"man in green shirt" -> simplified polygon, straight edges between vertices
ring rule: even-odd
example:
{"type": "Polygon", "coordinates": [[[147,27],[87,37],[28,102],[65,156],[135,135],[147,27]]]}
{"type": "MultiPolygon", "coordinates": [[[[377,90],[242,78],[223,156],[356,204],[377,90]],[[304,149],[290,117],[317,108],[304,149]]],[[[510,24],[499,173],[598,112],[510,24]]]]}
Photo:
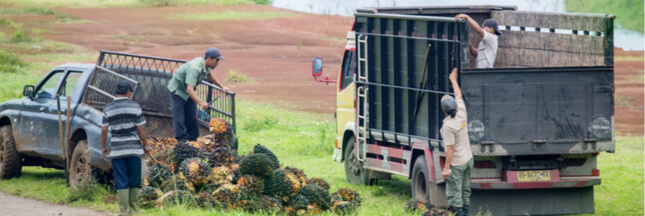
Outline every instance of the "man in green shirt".
{"type": "Polygon", "coordinates": [[[211,71],[218,65],[220,60],[226,59],[216,47],[209,47],[205,53],[205,57],[198,57],[184,64],[175,71],[172,78],[167,86],[170,93],[172,104],[174,133],[177,140],[184,140],[195,141],[199,135],[197,117],[197,105],[204,110],[208,109],[209,104],[199,99],[195,91],[197,86],[204,78],[208,78],[210,82],[220,87],[223,91],[228,91],[228,88],[224,87],[217,79],[211,71]]]}

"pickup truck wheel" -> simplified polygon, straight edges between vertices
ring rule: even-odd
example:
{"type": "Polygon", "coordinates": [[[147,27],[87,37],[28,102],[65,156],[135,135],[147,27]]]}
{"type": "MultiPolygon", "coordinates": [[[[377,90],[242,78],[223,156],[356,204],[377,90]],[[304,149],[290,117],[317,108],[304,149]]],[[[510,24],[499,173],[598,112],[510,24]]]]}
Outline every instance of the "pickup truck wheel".
{"type": "Polygon", "coordinates": [[[412,180],[411,185],[412,193],[412,197],[418,200],[430,201],[430,184],[428,180],[427,165],[425,159],[423,155],[420,155],[415,161],[412,174],[412,180]]]}
{"type": "Polygon", "coordinates": [[[345,171],[347,179],[350,183],[359,185],[361,184],[370,185],[373,181],[369,178],[370,170],[363,169],[363,162],[359,161],[356,155],[355,146],[355,140],[352,136],[347,142],[346,149],[344,153],[345,163],[345,171]]]}
{"type": "Polygon", "coordinates": [[[20,177],[21,173],[22,163],[22,159],[21,155],[17,152],[16,144],[13,137],[12,129],[12,125],[6,125],[1,127],[0,146],[0,179],[8,179],[16,177],[20,177]]]}
{"type": "Polygon", "coordinates": [[[73,152],[70,162],[70,166],[68,171],[69,173],[69,184],[72,188],[83,182],[87,182],[91,181],[93,176],[92,167],[89,162],[90,162],[88,145],[87,144],[87,140],[80,140],[77,144],[73,152]]]}

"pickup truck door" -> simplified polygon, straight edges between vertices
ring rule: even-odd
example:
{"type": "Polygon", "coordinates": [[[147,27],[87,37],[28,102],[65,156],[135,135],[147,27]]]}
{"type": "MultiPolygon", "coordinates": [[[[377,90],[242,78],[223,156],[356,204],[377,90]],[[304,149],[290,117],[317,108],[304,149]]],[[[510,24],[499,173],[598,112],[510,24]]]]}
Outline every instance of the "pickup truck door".
{"type": "Polygon", "coordinates": [[[50,72],[39,84],[36,88],[33,100],[27,104],[21,113],[20,130],[22,145],[23,147],[21,151],[25,154],[56,160],[63,160],[63,155],[60,143],[60,133],[58,113],[58,107],[56,97],[57,93],[61,95],[61,115],[63,126],[66,126],[66,112],[67,108],[66,95],[71,95],[81,73],[77,71],[61,70],[50,72]]]}

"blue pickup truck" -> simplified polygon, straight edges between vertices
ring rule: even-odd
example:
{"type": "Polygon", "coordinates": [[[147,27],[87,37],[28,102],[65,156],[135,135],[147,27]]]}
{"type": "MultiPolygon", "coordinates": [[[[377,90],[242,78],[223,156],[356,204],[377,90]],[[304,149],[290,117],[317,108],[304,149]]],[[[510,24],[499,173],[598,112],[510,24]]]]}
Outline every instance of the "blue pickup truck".
{"type": "MultiPolygon", "coordinates": [[[[107,51],[101,51],[96,64],[78,63],[69,63],[55,67],[37,85],[25,85],[23,92],[24,97],[2,103],[0,107],[0,179],[19,177],[23,166],[39,166],[65,170],[69,186],[91,178],[101,180],[100,176],[111,171],[111,161],[101,155],[100,134],[103,108],[115,98],[116,83],[121,80],[127,80],[133,83],[135,87],[132,99],[140,103],[147,121],[146,130],[150,136],[161,137],[173,137],[171,102],[166,86],[174,71],[186,61],[180,60],[107,51]],[[69,130],[67,130],[67,119],[69,119],[69,130]]],[[[203,81],[197,87],[196,92],[202,100],[211,102],[211,107],[207,110],[199,110],[200,133],[207,134],[209,118],[222,118],[230,122],[235,128],[235,112],[234,93],[224,91],[209,82],[203,81]]]]}

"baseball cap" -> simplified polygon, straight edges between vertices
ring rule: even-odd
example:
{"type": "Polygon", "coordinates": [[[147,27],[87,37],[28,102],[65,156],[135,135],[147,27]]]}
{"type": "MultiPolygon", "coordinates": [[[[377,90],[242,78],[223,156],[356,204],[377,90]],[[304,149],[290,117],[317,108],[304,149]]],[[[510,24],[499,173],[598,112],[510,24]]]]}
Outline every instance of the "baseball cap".
{"type": "Polygon", "coordinates": [[[457,109],[457,105],[456,101],[453,96],[448,95],[444,95],[441,99],[441,106],[444,112],[448,113],[452,110],[453,110],[457,109]]]}
{"type": "Polygon", "coordinates": [[[494,19],[490,18],[485,20],[484,21],[482,26],[485,27],[490,27],[494,29],[495,30],[495,34],[500,35],[502,35],[498,28],[498,22],[494,19]]]}
{"type": "Polygon", "coordinates": [[[133,91],[133,88],[131,83],[125,80],[120,80],[117,84],[116,90],[116,94],[126,94],[128,90],[133,91]]]}
{"type": "Polygon", "coordinates": [[[222,60],[226,59],[226,57],[225,57],[221,54],[220,50],[214,47],[211,47],[207,49],[205,53],[205,58],[216,58],[222,60]]]}

